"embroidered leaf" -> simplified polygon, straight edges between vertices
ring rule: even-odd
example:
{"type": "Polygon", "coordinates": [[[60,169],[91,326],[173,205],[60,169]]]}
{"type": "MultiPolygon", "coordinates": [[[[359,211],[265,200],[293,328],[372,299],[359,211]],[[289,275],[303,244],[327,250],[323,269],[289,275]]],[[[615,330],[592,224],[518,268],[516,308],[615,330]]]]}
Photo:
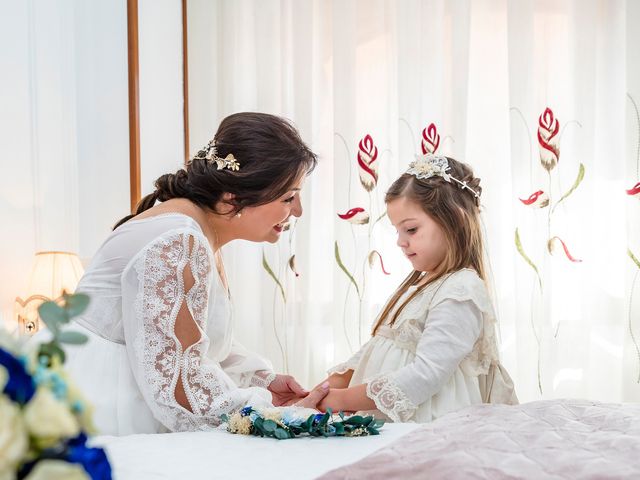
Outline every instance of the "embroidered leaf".
{"type": "Polygon", "coordinates": [[[286,295],[283,287],[281,283],[269,265],[266,258],[264,251],[263,250],[262,261],[262,265],[263,267],[270,276],[275,282],[279,288],[284,302],[286,303],[286,295]]]}
{"type": "Polygon", "coordinates": [[[629,248],[627,254],[640,270],[640,261],[633,253],[629,248]]]}
{"type": "Polygon", "coordinates": [[[384,212],[373,222],[372,227],[376,224],[386,216],[386,212],[384,212]]]}
{"type": "Polygon", "coordinates": [[[557,201],[552,210],[552,214],[558,205],[573,193],[584,179],[585,171],[585,167],[581,162],[579,169],[578,175],[572,187],[557,201]]]}
{"type": "Polygon", "coordinates": [[[299,277],[300,275],[298,271],[296,270],[295,261],[295,254],[291,256],[288,262],[289,267],[296,277],[299,277]]]}
{"type": "Polygon", "coordinates": [[[360,297],[360,291],[357,283],[355,279],[345,266],[342,261],[340,255],[338,243],[339,242],[335,241],[335,245],[334,252],[336,261],[341,270],[345,273],[353,285],[355,286],[358,297],[360,297]]]}
{"type": "Polygon", "coordinates": [[[533,262],[527,255],[524,250],[520,239],[519,232],[518,228],[516,228],[515,235],[515,241],[516,247],[518,252],[529,266],[534,270],[538,279],[539,285],[542,291],[542,282],[540,276],[539,271],[537,267],[533,262]]]}

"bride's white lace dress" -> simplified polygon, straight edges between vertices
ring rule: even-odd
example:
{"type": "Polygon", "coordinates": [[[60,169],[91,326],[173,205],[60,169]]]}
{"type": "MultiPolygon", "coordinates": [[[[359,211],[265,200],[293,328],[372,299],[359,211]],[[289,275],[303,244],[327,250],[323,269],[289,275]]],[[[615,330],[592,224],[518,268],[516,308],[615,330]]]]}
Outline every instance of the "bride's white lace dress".
{"type": "Polygon", "coordinates": [[[213,253],[205,236],[195,220],[183,214],[165,214],[127,222],[112,233],[95,255],[77,289],[92,298],[87,312],[77,319],[76,328],[90,337],[88,345],[68,349],[67,368],[81,390],[95,407],[94,418],[100,433],[117,435],[169,431],[188,431],[208,429],[219,424],[219,416],[246,405],[270,406],[271,396],[266,388],[275,376],[269,362],[249,352],[233,340],[232,305],[216,268],[213,253]],[[174,328],[179,312],[197,325],[201,337],[190,345],[177,337],[174,328]],[[176,387],[180,380],[192,411],[181,406],[176,399],[176,387]]]}

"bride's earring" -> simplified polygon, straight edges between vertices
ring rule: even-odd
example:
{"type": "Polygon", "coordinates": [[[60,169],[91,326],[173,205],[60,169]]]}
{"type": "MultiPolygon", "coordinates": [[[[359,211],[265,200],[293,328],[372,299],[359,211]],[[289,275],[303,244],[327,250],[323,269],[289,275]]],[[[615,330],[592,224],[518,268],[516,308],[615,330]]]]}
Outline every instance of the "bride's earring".
{"type": "Polygon", "coordinates": [[[242,215],[242,213],[241,212],[237,212],[235,215],[235,217],[236,217],[240,218],[242,215]]]}

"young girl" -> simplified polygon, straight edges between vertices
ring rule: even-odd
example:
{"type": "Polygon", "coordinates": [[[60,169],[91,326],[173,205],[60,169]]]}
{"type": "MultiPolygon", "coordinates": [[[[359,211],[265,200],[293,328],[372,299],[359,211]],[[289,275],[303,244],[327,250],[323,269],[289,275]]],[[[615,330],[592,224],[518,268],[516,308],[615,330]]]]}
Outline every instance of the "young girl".
{"type": "Polygon", "coordinates": [[[362,411],[397,422],[428,422],[456,409],[484,402],[515,404],[517,400],[511,380],[499,364],[494,329],[495,316],[485,284],[485,268],[483,264],[483,244],[479,215],[481,189],[469,166],[449,158],[429,154],[418,158],[402,176],[393,183],[386,195],[387,214],[398,232],[397,243],[413,266],[413,271],[392,295],[376,321],[371,339],[346,362],[333,368],[328,379],[331,389],[319,407],[336,411],[362,411]]]}

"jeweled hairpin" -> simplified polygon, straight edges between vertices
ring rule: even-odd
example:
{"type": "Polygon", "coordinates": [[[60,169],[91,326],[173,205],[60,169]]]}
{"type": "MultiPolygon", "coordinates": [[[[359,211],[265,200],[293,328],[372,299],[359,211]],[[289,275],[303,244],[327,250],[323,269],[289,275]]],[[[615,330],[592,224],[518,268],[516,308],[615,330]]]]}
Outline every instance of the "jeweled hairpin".
{"type": "Polygon", "coordinates": [[[194,157],[194,159],[204,159],[211,163],[215,162],[217,166],[217,170],[221,170],[226,168],[233,171],[239,171],[240,166],[234,155],[230,153],[224,158],[217,156],[215,142],[211,140],[206,147],[200,150],[194,157]]]}
{"type": "Polygon", "coordinates": [[[413,175],[419,179],[427,179],[436,176],[442,177],[445,181],[449,182],[453,181],[459,184],[463,190],[467,189],[477,198],[481,197],[479,193],[471,188],[467,183],[452,176],[448,173],[450,169],[447,158],[442,156],[437,156],[431,153],[416,156],[416,160],[410,163],[409,168],[406,173],[413,175]]]}

